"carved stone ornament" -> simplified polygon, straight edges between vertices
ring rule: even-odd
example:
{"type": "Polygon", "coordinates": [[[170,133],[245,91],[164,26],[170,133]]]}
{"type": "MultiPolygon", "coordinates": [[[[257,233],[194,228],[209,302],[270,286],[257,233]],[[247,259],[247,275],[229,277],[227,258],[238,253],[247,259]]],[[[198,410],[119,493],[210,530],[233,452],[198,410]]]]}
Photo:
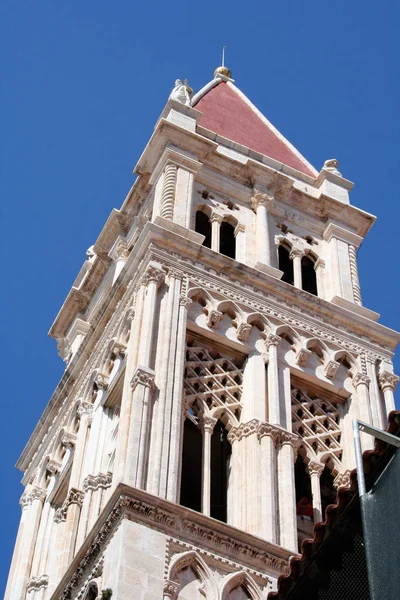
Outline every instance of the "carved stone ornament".
{"type": "Polygon", "coordinates": [[[75,488],[71,488],[69,491],[64,503],[67,507],[72,504],[75,504],[79,506],[82,506],[84,497],[84,493],[80,490],[75,488]]]}
{"type": "Polygon", "coordinates": [[[257,434],[260,424],[260,423],[256,418],[246,423],[243,423],[236,427],[231,428],[228,434],[228,440],[231,444],[236,441],[240,441],[240,440],[253,434],[257,434]]]}
{"type": "Polygon", "coordinates": [[[296,258],[302,258],[304,255],[304,251],[300,249],[296,248],[293,248],[290,253],[289,257],[292,261],[293,260],[296,258]]]}
{"type": "Polygon", "coordinates": [[[264,342],[268,350],[270,346],[278,346],[282,340],[280,336],[273,334],[269,334],[264,342]]]}
{"type": "Polygon", "coordinates": [[[211,310],[208,315],[207,320],[207,326],[211,328],[217,328],[219,323],[223,316],[223,313],[219,311],[215,310],[211,310]]]}
{"type": "Polygon", "coordinates": [[[44,575],[33,577],[30,578],[27,583],[27,591],[28,593],[34,591],[40,590],[42,588],[46,588],[48,585],[49,579],[48,575],[44,575]]]}
{"type": "Polygon", "coordinates": [[[370,378],[366,375],[362,373],[358,373],[357,372],[353,378],[353,385],[356,389],[360,385],[366,385],[368,388],[370,384],[370,378]]]}
{"type": "Polygon", "coordinates": [[[47,471],[52,475],[53,475],[57,474],[60,470],[61,466],[61,463],[53,459],[50,459],[46,466],[47,471]]]}
{"type": "Polygon", "coordinates": [[[271,192],[265,191],[255,188],[254,188],[251,200],[251,207],[253,211],[257,211],[258,206],[262,205],[266,207],[267,209],[270,208],[274,198],[273,194],[271,192]]]}
{"type": "Polygon", "coordinates": [[[131,383],[131,387],[134,392],[135,388],[139,385],[149,388],[151,392],[155,385],[155,373],[150,369],[143,367],[138,366],[132,378],[131,383]]]}
{"type": "Polygon", "coordinates": [[[216,222],[218,223],[222,223],[223,219],[223,216],[215,212],[212,212],[210,217],[209,219],[210,223],[216,222]]]}
{"type": "Polygon", "coordinates": [[[177,600],[180,584],[176,582],[169,580],[165,580],[167,581],[164,581],[163,589],[163,593],[164,599],[168,598],[171,600],[177,600]]]}
{"type": "Polygon", "coordinates": [[[146,286],[151,282],[155,282],[158,286],[164,281],[165,273],[160,269],[149,264],[142,278],[142,284],[146,286]]]}
{"type": "Polygon", "coordinates": [[[337,159],[329,159],[324,162],[324,164],[323,169],[333,173],[337,175],[341,176],[341,174],[338,169],[339,164],[337,159]]]}
{"type": "Polygon", "coordinates": [[[126,345],[116,342],[118,343],[115,343],[112,349],[111,353],[113,356],[122,358],[125,356],[126,350],[126,345]]]}
{"type": "Polygon", "coordinates": [[[95,385],[96,385],[98,389],[105,390],[103,391],[107,390],[109,383],[109,377],[104,374],[100,373],[98,373],[96,378],[95,381],[95,385]]]}
{"type": "Polygon", "coordinates": [[[389,390],[393,392],[394,392],[396,388],[400,378],[396,375],[386,371],[384,371],[378,375],[379,384],[382,390],[382,391],[389,390]]]}
{"type": "Polygon", "coordinates": [[[192,299],[186,296],[181,296],[179,302],[180,306],[182,306],[188,309],[189,307],[192,303],[192,299]]]}
{"type": "Polygon", "coordinates": [[[68,506],[64,504],[56,510],[54,515],[54,519],[53,519],[56,524],[58,524],[66,521],[68,506]]]}
{"type": "Polygon", "coordinates": [[[24,492],[20,499],[20,504],[23,509],[37,499],[44,503],[47,493],[45,489],[34,486],[28,490],[24,492]]]}
{"type": "Polygon", "coordinates": [[[112,482],[112,475],[111,471],[106,473],[99,473],[96,475],[89,475],[84,479],[83,484],[84,491],[86,492],[89,490],[98,490],[99,488],[106,489],[110,487],[112,482]]]}
{"type": "Polygon", "coordinates": [[[112,257],[114,261],[125,260],[129,257],[129,251],[126,242],[123,240],[119,240],[116,246],[113,250],[112,253],[112,257]]]}
{"type": "Polygon", "coordinates": [[[65,432],[61,440],[61,444],[65,447],[67,448],[71,448],[75,446],[76,442],[76,435],[69,432],[65,432]]]}
{"type": "Polygon", "coordinates": [[[350,470],[338,474],[335,478],[333,484],[334,488],[337,489],[340,487],[344,486],[345,487],[349,487],[351,482],[350,475],[350,470]]]}
{"type": "Polygon", "coordinates": [[[236,336],[239,341],[246,342],[249,336],[250,332],[252,328],[252,325],[247,323],[241,322],[237,328],[236,332],[236,336]]]}
{"type": "Polygon", "coordinates": [[[307,465],[306,470],[307,468],[307,471],[310,476],[315,475],[319,476],[320,477],[325,467],[325,465],[321,463],[310,461],[307,465]]]}
{"type": "Polygon", "coordinates": [[[93,411],[93,406],[94,405],[89,402],[82,400],[81,400],[78,408],[77,409],[77,415],[81,418],[84,414],[91,415],[93,411]]]}
{"type": "Polygon", "coordinates": [[[70,360],[71,356],[71,346],[69,340],[66,337],[58,339],[57,344],[58,353],[64,362],[68,362],[70,360]]]}
{"type": "Polygon", "coordinates": [[[295,358],[296,364],[301,367],[305,367],[307,364],[312,352],[311,350],[304,348],[302,348],[297,351],[295,358]]]}
{"type": "Polygon", "coordinates": [[[206,432],[212,434],[213,431],[218,419],[215,418],[211,416],[206,415],[201,419],[200,424],[200,428],[203,433],[206,432]]]}
{"type": "Polygon", "coordinates": [[[334,379],[338,370],[341,364],[336,361],[330,360],[325,364],[324,369],[324,373],[327,379],[334,379]]]}

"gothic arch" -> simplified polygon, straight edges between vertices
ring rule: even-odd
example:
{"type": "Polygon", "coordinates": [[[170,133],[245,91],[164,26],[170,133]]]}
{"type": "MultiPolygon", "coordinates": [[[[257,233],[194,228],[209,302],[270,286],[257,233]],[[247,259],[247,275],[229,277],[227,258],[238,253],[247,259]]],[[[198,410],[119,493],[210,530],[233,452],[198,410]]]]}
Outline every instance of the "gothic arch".
{"type": "Polygon", "coordinates": [[[247,315],[246,319],[246,323],[247,323],[256,327],[261,331],[259,332],[263,332],[266,330],[270,330],[271,328],[271,324],[268,320],[263,314],[259,313],[251,313],[247,315]]]}
{"type": "Polygon", "coordinates": [[[191,301],[198,302],[204,308],[212,308],[215,302],[214,298],[205,290],[202,288],[197,287],[195,288],[191,288],[188,293],[188,297],[193,300],[191,301]]]}
{"type": "Polygon", "coordinates": [[[252,600],[261,600],[262,596],[258,587],[251,576],[247,573],[243,571],[240,571],[235,573],[231,574],[224,578],[221,584],[220,591],[220,600],[226,600],[231,592],[236,588],[241,586],[244,587],[249,594],[252,600]]]}
{"type": "Polygon", "coordinates": [[[330,359],[330,351],[326,344],[322,341],[317,338],[309,338],[306,343],[306,348],[314,352],[323,360],[324,364],[330,359]]]}
{"type": "Polygon", "coordinates": [[[291,327],[287,325],[281,325],[276,328],[275,334],[285,339],[290,340],[290,343],[296,346],[302,346],[302,340],[298,333],[291,327]]]}
{"type": "Polygon", "coordinates": [[[334,360],[342,364],[352,372],[355,373],[358,371],[358,366],[356,360],[345,350],[339,350],[335,352],[333,356],[334,360]],[[346,362],[348,363],[349,367],[347,367],[346,362]]]}
{"type": "Polygon", "coordinates": [[[238,318],[242,321],[244,317],[243,311],[239,308],[237,304],[230,300],[223,300],[217,303],[216,309],[221,312],[230,316],[234,321],[238,318]]]}
{"type": "Polygon", "coordinates": [[[178,575],[180,571],[189,567],[192,569],[208,593],[206,595],[207,598],[217,598],[217,590],[216,585],[212,577],[212,572],[199,554],[193,550],[189,550],[173,557],[168,568],[168,580],[179,583],[178,575]]]}

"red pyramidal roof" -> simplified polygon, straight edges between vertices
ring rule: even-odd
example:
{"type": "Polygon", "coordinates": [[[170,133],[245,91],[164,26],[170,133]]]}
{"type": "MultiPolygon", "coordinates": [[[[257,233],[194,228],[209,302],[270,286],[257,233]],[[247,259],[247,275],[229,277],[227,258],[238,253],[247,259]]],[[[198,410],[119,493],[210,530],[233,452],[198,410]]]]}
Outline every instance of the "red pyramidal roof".
{"type": "Polygon", "coordinates": [[[232,83],[220,81],[213,87],[204,93],[194,105],[202,114],[198,124],[222,136],[276,160],[314,178],[318,175],[314,168],[306,160],[269,122],[247,98],[232,83]]]}

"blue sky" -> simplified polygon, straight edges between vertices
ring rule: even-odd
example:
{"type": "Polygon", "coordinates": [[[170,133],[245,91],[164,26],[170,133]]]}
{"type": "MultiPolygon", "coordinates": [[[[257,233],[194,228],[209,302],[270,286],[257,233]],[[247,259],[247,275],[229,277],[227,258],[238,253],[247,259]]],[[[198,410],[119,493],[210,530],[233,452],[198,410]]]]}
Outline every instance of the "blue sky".
{"type": "Polygon", "coordinates": [[[3,417],[1,421],[3,479],[0,512],[3,516],[0,564],[0,597],[5,583],[19,518],[20,475],[13,467],[62,374],[63,364],[47,332],[85,258],[85,250],[94,242],[112,208],[120,206],[134,179],[132,171],[177,78],[188,78],[195,92],[211,78],[220,61],[222,43],[227,45],[226,61],[238,85],[283,134],[319,169],[327,158],[338,157],[342,174],[356,183],[351,198],[353,204],[379,217],[360,251],[360,275],[364,305],[381,313],[381,323],[400,330],[397,302],[400,284],[398,276],[399,170],[399,4],[387,1],[287,2],[181,2],[168,3],[91,0],[83,1],[3,0],[0,9],[0,49],[2,64],[0,210],[3,290],[1,303],[3,417]]]}

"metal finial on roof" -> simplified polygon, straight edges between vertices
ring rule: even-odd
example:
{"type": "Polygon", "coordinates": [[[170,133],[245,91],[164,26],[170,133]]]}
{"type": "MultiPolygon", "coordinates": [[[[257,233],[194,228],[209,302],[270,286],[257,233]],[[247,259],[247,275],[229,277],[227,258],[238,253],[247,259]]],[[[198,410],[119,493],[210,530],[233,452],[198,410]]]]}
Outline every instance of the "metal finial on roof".
{"type": "Polygon", "coordinates": [[[215,70],[214,73],[214,78],[219,74],[229,78],[232,78],[232,74],[230,70],[230,69],[225,66],[225,50],[226,46],[224,45],[222,48],[222,65],[215,70]]]}

